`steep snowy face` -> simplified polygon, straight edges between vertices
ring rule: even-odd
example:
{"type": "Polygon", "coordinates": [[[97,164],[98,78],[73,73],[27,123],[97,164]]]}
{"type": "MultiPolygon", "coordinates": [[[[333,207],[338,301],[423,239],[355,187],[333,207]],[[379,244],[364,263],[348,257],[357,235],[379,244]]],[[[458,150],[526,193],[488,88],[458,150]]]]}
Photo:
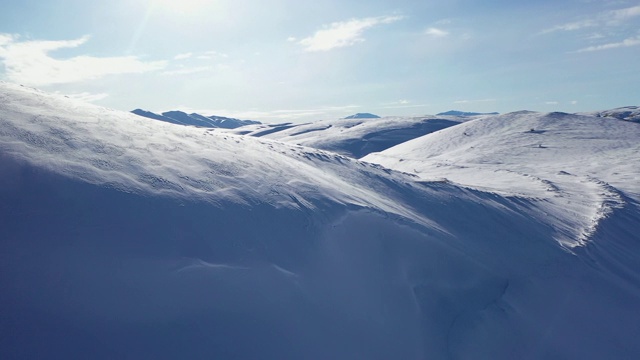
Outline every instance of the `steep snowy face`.
{"type": "MultiPolygon", "coordinates": [[[[19,158],[49,170],[94,184],[110,186],[128,192],[158,194],[214,203],[227,201],[245,204],[268,203],[278,206],[300,207],[299,201],[315,208],[314,200],[321,204],[329,200],[338,204],[357,204],[385,211],[408,213],[388,191],[379,192],[375,189],[385,185],[381,177],[402,184],[407,183],[405,176],[391,174],[368,164],[360,163],[335,154],[253,138],[223,134],[210,130],[185,127],[153,121],[129,114],[83,104],[66,99],[11,85],[4,85],[3,115],[0,132],[3,153],[19,158]]],[[[425,191],[411,184],[401,186],[415,189],[425,191]]]]}
{"type": "Polygon", "coordinates": [[[468,120],[468,118],[453,116],[427,116],[425,117],[395,117],[373,118],[350,118],[330,120],[324,120],[306,124],[265,125],[254,127],[245,127],[236,132],[246,135],[262,137],[334,152],[354,158],[360,158],[372,152],[377,152],[407,141],[460,123],[468,120]]]}
{"type": "MultiPolygon", "coordinates": [[[[560,218],[559,224],[570,224],[575,229],[583,229],[584,236],[578,237],[584,240],[599,220],[611,210],[624,202],[623,198],[640,199],[640,174],[636,165],[640,155],[640,128],[637,124],[609,118],[559,113],[518,112],[499,116],[483,118],[413,140],[382,152],[368,155],[363,160],[381,164],[390,168],[416,174],[425,179],[443,178],[473,188],[507,195],[538,199],[544,211],[560,218]]],[[[577,240],[573,234],[569,238],[577,240]]]]}
{"type": "Polygon", "coordinates": [[[590,234],[588,245],[569,251],[557,243],[558,233],[573,234],[575,224],[541,213],[537,198],[515,198],[459,187],[443,180],[432,182],[331,153],[278,142],[159,122],[86,104],[3,82],[0,88],[0,289],[0,358],[131,358],[190,359],[223,358],[311,359],[537,358],[636,357],[640,352],[636,339],[640,322],[637,260],[640,242],[634,228],[640,220],[636,204],[625,199],[590,234]]]}

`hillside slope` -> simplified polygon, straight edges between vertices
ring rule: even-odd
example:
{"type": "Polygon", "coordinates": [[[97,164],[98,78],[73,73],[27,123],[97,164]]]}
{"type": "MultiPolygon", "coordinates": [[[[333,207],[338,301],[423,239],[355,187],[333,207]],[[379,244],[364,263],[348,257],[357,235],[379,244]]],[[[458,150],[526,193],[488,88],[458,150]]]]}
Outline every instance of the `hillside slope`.
{"type": "Polygon", "coordinates": [[[244,127],[235,133],[267,138],[329,151],[355,158],[360,158],[372,152],[377,152],[407,141],[460,123],[469,119],[455,116],[427,116],[425,117],[394,117],[372,118],[352,118],[325,120],[303,124],[291,124],[252,126],[244,127]]]}
{"type": "Polygon", "coordinates": [[[623,197],[596,226],[584,245],[570,249],[564,244],[582,236],[582,228],[558,216],[542,214],[536,199],[505,197],[439,181],[431,182],[331,153],[272,141],[165,123],[86,104],[15,85],[0,83],[0,288],[0,358],[95,358],[208,359],[212,358],[315,359],[579,358],[638,357],[640,348],[637,342],[640,294],[636,280],[638,204],[623,197]],[[614,237],[619,247],[608,246],[606,240],[614,237]]]}

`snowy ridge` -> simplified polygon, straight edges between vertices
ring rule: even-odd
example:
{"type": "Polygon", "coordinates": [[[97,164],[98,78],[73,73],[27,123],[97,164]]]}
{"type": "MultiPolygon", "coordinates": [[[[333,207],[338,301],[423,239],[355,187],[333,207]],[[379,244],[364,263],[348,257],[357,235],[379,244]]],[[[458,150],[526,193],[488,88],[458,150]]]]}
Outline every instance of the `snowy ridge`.
{"type": "Polygon", "coordinates": [[[234,129],[243,126],[260,124],[260,122],[251,120],[243,120],[218,116],[210,116],[208,117],[195,113],[188,114],[182,111],[169,111],[158,114],[148,111],[140,109],[136,109],[130,112],[140,116],[175,124],[179,124],[187,126],[194,126],[212,128],[234,129]]]}
{"type": "Polygon", "coordinates": [[[636,106],[625,106],[627,107],[622,107],[608,110],[585,113],[587,115],[591,115],[599,117],[607,117],[636,122],[640,122],[640,107],[636,106]]]}
{"type": "Polygon", "coordinates": [[[453,126],[469,119],[465,117],[451,116],[427,116],[423,117],[394,117],[372,118],[351,118],[331,120],[325,120],[304,124],[263,125],[254,127],[250,126],[239,129],[236,133],[253,136],[263,137],[334,152],[354,158],[360,158],[372,152],[380,151],[420,136],[453,126]]]}
{"type": "Polygon", "coordinates": [[[640,149],[637,140],[640,136],[640,127],[635,124],[591,116],[554,113],[517,112],[493,117],[478,119],[416,139],[379,153],[368,155],[364,160],[379,163],[394,169],[416,174],[426,179],[435,174],[465,186],[506,195],[538,199],[545,212],[562,219],[556,223],[561,225],[559,241],[570,247],[583,244],[598,222],[609,213],[611,208],[621,206],[621,194],[640,199],[640,187],[636,181],[638,174],[633,165],[640,149]]]}
{"type": "MultiPolygon", "coordinates": [[[[0,83],[0,276],[0,358],[125,358],[192,359],[227,358],[309,359],[586,358],[635,358],[639,356],[640,292],[638,210],[634,165],[623,164],[636,156],[632,130],[611,125],[607,131],[563,126],[539,114],[498,118],[502,127],[485,118],[454,126],[398,146],[389,151],[449,132],[451,143],[428,141],[412,151],[430,150],[433,159],[402,157],[414,176],[333,153],[267,139],[233,135],[219,130],[179,126],[110,110],[15,85],[0,83]],[[546,166],[517,164],[563,144],[569,157],[546,156],[546,166]],[[530,146],[514,153],[514,144],[556,131],[561,137],[544,137],[543,148],[530,146]],[[529,127],[533,119],[539,132],[514,139],[499,129],[529,127]],[[578,157],[585,136],[606,151],[578,157]],[[580,243],[580,230],[591,240],[570,249],[567,244],[580,243]],[[614,165],[611,175],[593,171],[614,165]],[[491,182],[504,176],[510,181],[491,182]],[[454,181],[426,181],[446,178],[454,181]]],[[[585,117],[572,119],[578,126],[597,118],[585,117]]]]}

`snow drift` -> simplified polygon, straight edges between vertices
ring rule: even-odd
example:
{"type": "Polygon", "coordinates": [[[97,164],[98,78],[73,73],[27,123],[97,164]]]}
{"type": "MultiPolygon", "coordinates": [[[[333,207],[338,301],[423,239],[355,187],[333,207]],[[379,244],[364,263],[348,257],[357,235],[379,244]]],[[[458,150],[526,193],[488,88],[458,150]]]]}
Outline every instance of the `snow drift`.
{"type": "Polygon", "coordinates": [[[461,187],[445,181],[429,181],[331,153],[273,141],[163,123],[86,104],[3,82],[0,86],[0,254],[0,358],[159,358],[387,359],[636,357],[640,352],[636,339],[640,324],[638,270],[637,202],[626,198],[601,219],[583,246],[568,248],[558,238],[580,235],[581,227],[555,226],[562,218],[541,215],[536,198],[507,196],[461,187]]]}

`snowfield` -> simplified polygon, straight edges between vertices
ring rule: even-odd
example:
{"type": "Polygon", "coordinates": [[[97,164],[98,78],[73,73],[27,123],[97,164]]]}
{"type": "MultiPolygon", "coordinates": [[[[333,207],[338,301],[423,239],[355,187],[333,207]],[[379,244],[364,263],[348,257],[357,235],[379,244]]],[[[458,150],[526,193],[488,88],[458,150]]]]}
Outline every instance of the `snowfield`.
{"type": "Polygon", "coordinates": [[[7,359],[142,359],[496,359],[637,358],[640,354],[640,247],[638,199],[637,124],[593,117],[527,113],[478,118],[365,157],[365,162],[331,152],[262,138],[165,123],[91,105],[17,85],[0,83],[0,358],[7,359]]]}
{"type": "Polygon", "coordinates": [[[442,178],[472,188],[505,195],[539,200],[545,212],[559,217],[558,226],[573,223],[570,228],[583,227],[584,237],[568,236],[567,243],[571,246],[583,243],[602,217],[606,217],[614,208],[622,207],[628,202],[640,202],[640,172],[636,161],[640,159],[640,125],[608,118],[560,113],[538,113],[525,111],[479,119],[407,142],[379,153],[371,154],[363,159],[402,171],[415,174],[424,179],[442,178]]]}
{"type": "Polygon", "coordinates": [[[421,117],[352,118],[324,120],[311,123],[300,124],[250,125],[235,129],[233,133],[267,138],[289,143],[330,151],[354,158],[360,158],[372,152],[378,152],[407,141],[460,123],[469,120],[469,117],[455,116],[427,116],[421,117]]]}

